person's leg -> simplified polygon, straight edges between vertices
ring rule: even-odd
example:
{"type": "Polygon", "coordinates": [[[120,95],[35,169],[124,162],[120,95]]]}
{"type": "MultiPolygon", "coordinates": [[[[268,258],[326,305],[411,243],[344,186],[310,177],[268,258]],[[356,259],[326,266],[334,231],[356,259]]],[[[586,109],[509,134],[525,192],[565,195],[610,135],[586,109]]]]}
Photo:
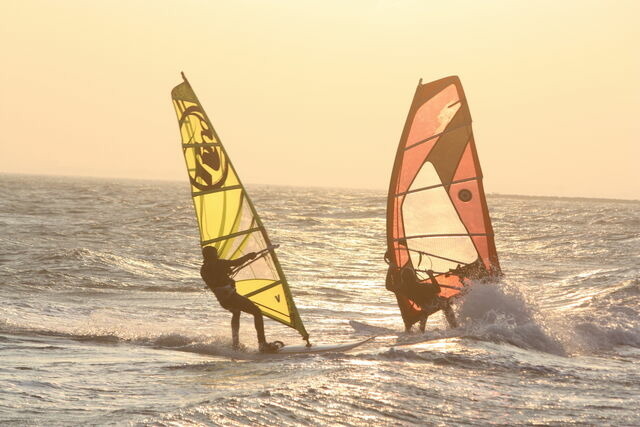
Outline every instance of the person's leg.
{"type": "Polygon", "coordinates": [[[232,303],[235,309],[254,315],[254,325],[256,330],[258,342],[260,344],[266,343],[264,328],[263,316],[259,308],[252,302],[248,298],[235,294],[233,297],[232,303]]]}
{"type": "Polygon", "coordinates": [[[232,313],[231,328],[232,326],[232,336],[233,348],[238,349],[240,344],[239,339],[240,314],[240,310],[233,310],[232,313]]]}
{"type": "Polygon", "coordinates": [[[405,333],[410,333],[412,328],[412,323],[406,321],[404,322],[405,328],[405,333]]]}
{"type": "Polygon", "coordinates": [[[411,303],[406,296],[398,291],[395,294],[399,309],[401,314],[405,329],[405,333],[410,333],[413,325],[415,322],[415,315],[414,310],[411,306],[411,303]]]}
{"type": "Polygon", "coordinates": [[[448,323],[451,328],[457,328],[458,324],[456,319],[455,314],[448,300],[444,300],[441,302],[442,308],[448,323]]]}
{"type": "Polygon", "coordinates": [[[440,308],[433,299],[427,303],[421,305],[422,314],[422,318],[420,320],[420,331],[424,333],[426,328],[426,324],[429,316],[437,312],[440,308]]]}
{"type": "Polygon", "coordinates": [[[442,308],[437,304],[437,302],[432,300],[428,303],[421,305],[422,315],[425,320],[430,316],[442,308]]]}

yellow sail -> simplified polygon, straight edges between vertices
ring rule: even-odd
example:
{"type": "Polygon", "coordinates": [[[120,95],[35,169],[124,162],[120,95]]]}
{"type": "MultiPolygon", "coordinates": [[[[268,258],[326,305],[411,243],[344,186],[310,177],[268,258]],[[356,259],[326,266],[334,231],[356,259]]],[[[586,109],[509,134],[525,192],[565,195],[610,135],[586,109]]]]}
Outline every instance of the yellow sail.
{"type": "Polygon", "coordinates": [[[295,329],[307,340],[308,336],[295,305],[287,282],[265,229],[220,140],[184,74],[182,74],[184,81],[172,90],[171,95],[179,124],[183,150],[189,177],[193,201],[200,232],[201,247],[214,246],[222,259],[236,259],[247,253],[265,251],[266,255],[259,258],[241,270],[235,278],[238,293],[248,298],[258,306],[265,315],[295,329]]]}

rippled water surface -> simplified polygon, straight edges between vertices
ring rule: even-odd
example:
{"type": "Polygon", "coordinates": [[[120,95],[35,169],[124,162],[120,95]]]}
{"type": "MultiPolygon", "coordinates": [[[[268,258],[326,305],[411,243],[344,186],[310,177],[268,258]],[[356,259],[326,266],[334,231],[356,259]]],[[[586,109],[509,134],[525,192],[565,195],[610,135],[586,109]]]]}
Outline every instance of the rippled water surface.
{"type": "MultiPolygon", "coordinates": [[[[479,284],[455,307],[462,327],[448,331],[440,314],[429,320],[426,335],[404,334],[394,295],[384,290],[385,192],[252,185],[248,189],[273,241],[281,245],[278,253],[312,342],[336,343],[377,335],[378,339],[351,352],[274,358],[257,354],[252,320],[243,316],[241,335],[246,351],[230,350],[230,317],[204,288],[199,277],[200,256],[195,218],[186,183],[172,183],[0,175],[0,424],[49,424],[259,425],[334,424],[363,425],[458,424],[640,424],[640,202],[505,196],[488,196],[504,278],[501,283],[479,284]]],[[[302,344],[296,332],[267,320],[267,337],[302,344]]]]}

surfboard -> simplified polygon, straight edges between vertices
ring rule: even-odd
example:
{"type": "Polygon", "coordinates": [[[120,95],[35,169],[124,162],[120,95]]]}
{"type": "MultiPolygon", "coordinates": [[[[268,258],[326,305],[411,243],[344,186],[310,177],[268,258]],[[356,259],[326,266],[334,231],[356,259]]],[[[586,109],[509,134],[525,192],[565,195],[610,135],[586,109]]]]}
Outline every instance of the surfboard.
{"type": "Polygon", "coordinates": [[[297,354],[306,354],[330,352],[343,352],[351,350],[375,339],[375,337],[370,337],[366,339],[335,344],[315,344],[311,346],[301,345],[287,345],[283,347],[276,353],[262,353],[268,355],[297,354]]]}
{"type": "Polygon", "coordinates": [[[376,340],[382,342],[392,342],[388,346],[394,347],[399,346],[406,346],[455,338],[466,338],[467,336],[462,329],[458,328],[454,329],[440,330],[430,331],[422,333],[416,333],[401,331],[369,324],[362,322],[351,320],[348,324],[357,332],[375,333],[376,340]]]}

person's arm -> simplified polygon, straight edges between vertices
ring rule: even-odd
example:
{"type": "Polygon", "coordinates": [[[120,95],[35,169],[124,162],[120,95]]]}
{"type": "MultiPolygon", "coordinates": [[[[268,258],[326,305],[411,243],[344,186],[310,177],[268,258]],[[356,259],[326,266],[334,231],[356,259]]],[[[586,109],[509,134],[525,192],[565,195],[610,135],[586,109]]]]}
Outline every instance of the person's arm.
{"type": "Polygon", "coordinates": [[[247,261],[256,257],[257,254],[255,252],[251,252],[241,257],[234,260],[231,260],[227,261],[229,266],[233,267],[242,265],[243,264],[247,261]]]}
{"type": "Polygon", "coordinates": [[[427,270],[427,273],[429,277],[433,284],[438,284],[437,280],[434,275],[432,270],[427,270]]]}
{"type": "Polygon", "coordinates": [[[387,272],[387,275],[385,281],[385,286],[387,290],[394,292],[396,291],[396,286],[391,268],[389,268],[387,272]]]}
{"type": "Polygon", "coordinates": [[[393,264],[390,256],[390,252],[391,251],[387,250],[384,255],[384,261],[389,265],[393,264]]]}
{"type": "Polygon", "coordinates": [[[432,270],[427,270],[427,274],[428,274],[430,279],[432,283],[436,288],[438,293],[440,293],[441,289],[439,283],[438,283],[436,278],[434,275],[432,270]]]}

